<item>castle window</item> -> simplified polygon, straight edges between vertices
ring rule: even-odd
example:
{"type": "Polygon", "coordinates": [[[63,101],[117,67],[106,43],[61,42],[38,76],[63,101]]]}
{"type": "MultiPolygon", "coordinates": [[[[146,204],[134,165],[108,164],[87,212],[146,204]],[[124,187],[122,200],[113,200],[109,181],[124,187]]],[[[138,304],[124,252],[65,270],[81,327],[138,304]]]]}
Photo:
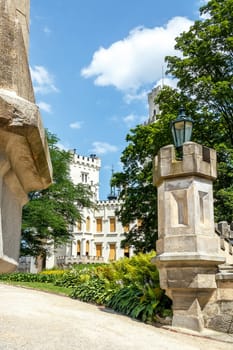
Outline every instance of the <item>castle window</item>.
{"type": "Polygon", "coordinates": [[[86,232],[90,232],[90,218],[89,215],[86,219],[86,232]]]}
{"type": "Polygon", "coordinates": [[[96,257],[99,257],[97,258],[102,257],[102,243],[96,243],[96,257]]]}
{"type": "Polygon", "coordinates": [[[96,232],[102,232],[102,218],[100,217],[98,218],[96,218],[96,232]]]}
{"type": "Polygon", "coordinates": [[[116,260],[116,244],[114,243],[110,243],[109,246],[110,250],[109,251],[109,260],[112,261],[116,260]]]}
{"type": "Polygon", "coordinates": [[[81,254],[81,243],[79,239],[77,242],[77,256],[80,256],[81,254]]]}
{"type": "Polygon", "coordinates": [[[80,219],[77,223],[77,230],[80,232],[82,229],[82,223],[80,219]]]}
{"type": "Polygon", "coordinates": [[[129,257],[129,247],[127,246],[125,247],[124,248],[124,255],[125,257],[129,257]]]}
{"type": "Polygon", "coordinates": [[[115,217],[111,217],[110,220],[110,232],[116,232],[116,221],[115,217]]]}
{"type": "Polygon", "coordinates": [[[87,240],[86,243],[86,256],[89,256],[89,252],[90,246],[89,240],[87,240]]]}
{"type": "Polygon", "coordinates": [[[87,183],[88,181],[88,173],[81,173],[81,179],[82,183],[87,183]]]}

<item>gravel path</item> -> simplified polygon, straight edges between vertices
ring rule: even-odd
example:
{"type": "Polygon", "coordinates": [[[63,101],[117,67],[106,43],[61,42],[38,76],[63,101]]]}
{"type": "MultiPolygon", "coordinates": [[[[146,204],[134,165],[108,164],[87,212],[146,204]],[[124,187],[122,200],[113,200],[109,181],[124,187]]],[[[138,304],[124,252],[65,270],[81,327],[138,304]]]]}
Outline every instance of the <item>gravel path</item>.
{"type": "Polygon", "coordinates": [[[203,337],[175,332],[168,330],[147,325],[96,306],[80,302],[69,298],[32,290],[0,284],[0,350],[58,350],[62,349],[69,350],[148,350],[156,349],[163,350],[192,350],[199,349],[224,350],[233,349],[233,336],[219,335],[223,342],[203,337]]]}

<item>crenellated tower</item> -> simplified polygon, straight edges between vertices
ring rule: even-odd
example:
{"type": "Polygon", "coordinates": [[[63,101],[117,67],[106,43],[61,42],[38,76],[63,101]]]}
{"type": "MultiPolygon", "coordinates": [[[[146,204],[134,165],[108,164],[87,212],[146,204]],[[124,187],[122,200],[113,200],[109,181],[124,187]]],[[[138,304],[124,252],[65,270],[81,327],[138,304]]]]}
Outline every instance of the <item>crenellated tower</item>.
{"type": "Polygon", "coordinates": [[[94,154],[89,155],[91,156],[82,156],[78,154],[76,154],[76,151],[73,151],[73,159],[70,168],[70,173],[72,180],[75,184],[81,183],[85,185],[89,185],[93,194],[93,198],[95,201],[99,200],[99,173],[101,166],[101,160],[94,154]]]}

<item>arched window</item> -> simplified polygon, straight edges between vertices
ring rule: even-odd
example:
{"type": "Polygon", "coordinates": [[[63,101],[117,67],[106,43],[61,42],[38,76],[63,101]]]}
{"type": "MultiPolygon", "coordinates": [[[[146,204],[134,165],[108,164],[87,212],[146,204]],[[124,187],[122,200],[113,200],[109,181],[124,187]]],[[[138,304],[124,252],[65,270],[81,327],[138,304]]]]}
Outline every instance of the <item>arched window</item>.
{"type": "Polygon", "coordinates": [[[88,239],[86,242],[86,256],[89,256],[90,243],[88,239]]]}
{"type": "Polygon", "coordinates": [[[77,229],[79,233],[82,229],[82,223],[80,219],[77,223],[77,229]]]}

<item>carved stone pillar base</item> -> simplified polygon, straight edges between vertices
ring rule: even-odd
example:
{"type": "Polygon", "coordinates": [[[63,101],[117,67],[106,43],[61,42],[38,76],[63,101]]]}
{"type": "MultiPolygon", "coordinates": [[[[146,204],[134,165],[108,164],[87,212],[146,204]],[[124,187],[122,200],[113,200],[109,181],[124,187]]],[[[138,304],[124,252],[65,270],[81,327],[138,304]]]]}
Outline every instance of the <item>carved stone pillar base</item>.
{"type": "Polygon", "coordinates": [[[204,321],[200,305],[197,298],[195,298],[195,289],[194,291],[187,293],[187,291],[173,291],[173,313],[172,326],[177,327],[185,328],[200,332],[204,330],[204,321]]]}
{"type": "Polygon", "coordinates": [[[211,299],[217,288],[216,279],[216,274],[218,270],[218,264],[224,263],[224,258],[216,256],[212,256],[195,254],[177,254],[176,255],[162,254],[154,258],[153,261],[157,266],[160,274],[160,284],[161,288],[166,290],[166,294],[173,300],[173,318],[172,325],[176,327],[182,327],[197,331],[202,331],[205,325],[205,319],[202,311],[211,299]]]}

